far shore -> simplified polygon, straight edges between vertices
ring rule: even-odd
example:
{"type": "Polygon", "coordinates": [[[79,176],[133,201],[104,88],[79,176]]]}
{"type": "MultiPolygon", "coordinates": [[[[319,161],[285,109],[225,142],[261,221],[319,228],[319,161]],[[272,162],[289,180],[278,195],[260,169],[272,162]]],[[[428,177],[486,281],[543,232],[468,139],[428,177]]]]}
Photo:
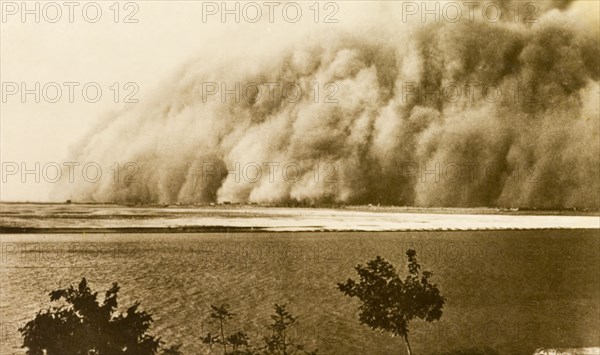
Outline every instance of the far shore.
{"type": "Polygon", "coordinates": [[[180,205],[139,205],[56,203],[1,203],[0,208],[0,233],[8,234],[109,233],[248,233],[273,232],[384,232],[495,230],[545,230],[600,229],[600,219],[597,212],[565,210],[532,210],[489,208],[430,208],[363,206],[298,207],[234,204],[230,203],[186,206],[180,205]]]}
{"type": "Polygon", "coordinates": [[[108,202],[104,203],[92,202],[49,202],[27,201],[0,201],[0,212],[3,205],[34,205],[57,206],[84,206],[134,208],[171,208],[194,209],[227,209],[272,208],[317,209],[325,209],[355,211],[404,213],[477,214],[535,215],[593,216],[600,216],[600,210],[573,208],[561,208],[513,207],[434,207],[400,206],[371,204],[365,205],[323,204],[312,205],[302,204],[273,204],[225,202],[217,203],[203,203],[187,204],[175,203],[171,204],[163,203],[152,203],[148,204],[138,203],[128,203],[108,202]]]}

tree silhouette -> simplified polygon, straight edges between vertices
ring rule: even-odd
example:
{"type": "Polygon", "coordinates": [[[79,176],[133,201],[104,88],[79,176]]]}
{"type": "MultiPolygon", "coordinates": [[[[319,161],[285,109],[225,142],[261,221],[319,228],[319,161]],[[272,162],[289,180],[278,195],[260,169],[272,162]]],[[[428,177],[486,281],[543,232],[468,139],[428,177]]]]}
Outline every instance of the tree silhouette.
{"type": "Polygon", "coordinates": [[[272,322],[268,327],[271,332],[270,336],[264,338],[265,346],[263,349],[265,354],[286,355],[302,353],[310,355],[313,354],[317,354],[317,351],[309,351],[305,350],[303,345],[295,343],[290,337],[288,333],[297,323],[297,318],[291,315],[287,310],[285,305],[274,304],[275,313],[271,316],[272,322]]]}
{"type": "MultiPolygon", "coordinates": [[[[116,282],[106,291],[102,304],[98,299],[98,293],[91,291],[84,277],[76,288],[72,286],[50,292],[50,302],[63,302],[58,306],[53,306],[37,313],[34,319],[28,322],[19,330],[23,337],[23,348],[27,348],[27,355],[81,355],[130,354],[141,355],[156,354],[159,349],[161,343],[160,339],[147,333],[152,321],[152,316],[144,311],[138,310],[140,303],[136,302],[123,313],[119,313],[117,300],[119,288],[116,282]]],[[[166,350],[165,354],[179,354],[178,347],[172,347],[166,350]]]]}
{"type": "Polygon", "coordinates": [[[396,272],[393,265],[379,256],[368,262],[366,266],[360,265],[355,267],[360,279],[359,283],[350,278],[344,283],[338,283],[339,290],[349,297],[356,297],[362,301],[359,310],[359,321],[374,330],[379,330],[391,333],[394,336],[400,336],[404,339],[409,355],[412,353],[408,337],[409,329],[409,322],[415,318],[419,318],[430,322],[440,319],[445,299],[435,284],[430,283],[431,272],[427,271],[420,273],[420,266],[417,261],[415,250],[410,249],[405,253],[408,257],[408,274],[404,282],[396,272]]]}
{"type": "Polygon", "coordinates": [[[202,339],[203,343],[208,345],[211,350],[214,344],[221,344],[224,355],[250,355],[255,354],[254,350],[250,347],[249,338],[245,332],[239,331],[230,335],[226,336],[224,327],[226,322],[234,317],[236,314],[229,311],[230,306],[227,304],[223,304],[219,307],[211,305],[211,310],[210,317],[218,321],[219,323],[219,334],[216,335],[211,332],[207,333],[202,339]],[[227,345],[231,345],[231,350],[227,350],[227,345]]]}
{"type": "Polygon", "coordinates": [[[221,344],[224,355],[294,355],[299,354],[312,355],[316,355],[317,351],[309,351],[305,350],[303,345],[297,343],[290,337],[289,332],[291,328],[295,326],[297,322],[297,318],[287,311],[285,305],[274,304],[275,314],[271,315],[272,323],[267,326],[270,331],[270,335],[262,338],[263,346],[255,347],[250,344],[250,339],[246,333],[242,331],[238,331],[230,335],[225,336],[225,322],[233,318],[235,314],[229,311],[229,305],[223,303],[219,308],[211,304],[211,310],[210,317],[217,320],[219,324],[219,329],[218,334],[210,332],[205,335],[202,339],[203,343],[208,345],[211,351],[214,344],[221,344]]]}

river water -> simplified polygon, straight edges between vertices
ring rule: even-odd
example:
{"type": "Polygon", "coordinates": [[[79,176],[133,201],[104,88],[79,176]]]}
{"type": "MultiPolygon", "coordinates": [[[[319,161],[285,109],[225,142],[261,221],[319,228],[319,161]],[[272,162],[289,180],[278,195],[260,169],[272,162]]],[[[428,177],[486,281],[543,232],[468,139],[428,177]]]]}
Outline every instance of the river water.
{"type": "Polygon", "coordinates": [[[562,230],[361,232],[166,233],[52,234],[1,234],[0,293],[0,314],[2,329],[0,354],[22,354],[21,341],[17,328],[34,317],[37,311],[50,305],[47,292],[87,278],[93,290],[103,291],[116,281],[121,286],[120,305],[125,307],[137,300],[155,319],[152,332],[171,344],[181,343],[186,354],[209,353],[200,340],[201,336],[216,329],[209,321],[210,304],[229,303],[237,316],[227,326],[228,331],[246,330],[255,341],[265,334],[273,303],[285,303],[300,322],[292,335],[310,349],[318,348],[321,354],[364,355],[402,354],[401,339],[379,334],[358,323],[356,302],[344,296],[336,288],[336,284],[356,275],[353,266],[380,255],[393,262],[398,270],[406,271],[405,249],[414,247],[424,269],[434,271],[433,278],[447,299],[442,320],[431,324],[418,321],[411,325],[411,342],[415,353],[422,354],[462,347],[490,347],[504,354],[531,354],[538,347],[579,347],[599,345],[600,241],[597,229],[562,230]]]}

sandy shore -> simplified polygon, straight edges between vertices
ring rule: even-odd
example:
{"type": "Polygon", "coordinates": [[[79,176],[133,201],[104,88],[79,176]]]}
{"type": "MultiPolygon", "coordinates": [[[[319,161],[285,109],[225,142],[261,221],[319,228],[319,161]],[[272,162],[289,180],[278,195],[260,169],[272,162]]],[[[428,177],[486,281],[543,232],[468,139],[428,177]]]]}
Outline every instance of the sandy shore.
{"type": "Polygon", "coordinates": [[[546,215],[516,213],[490,209],[463,209],[437,210],[417,209],[409,210],[376,208],[370,209],[357,207],[340,209],[263,207],[259,206],[171,207],[132,207],[113,205],[47,204],[0,204],[0,233],[105,233],[118,232],[122,233],[183,232],[222,232],[226,231],[245,232],[276,231],[296,232],[301,231],[393,231],[446,230],[506,230],[537,229],[600,229],[600,217],[592,215],[568,215],[555,213],[546,215]]]}

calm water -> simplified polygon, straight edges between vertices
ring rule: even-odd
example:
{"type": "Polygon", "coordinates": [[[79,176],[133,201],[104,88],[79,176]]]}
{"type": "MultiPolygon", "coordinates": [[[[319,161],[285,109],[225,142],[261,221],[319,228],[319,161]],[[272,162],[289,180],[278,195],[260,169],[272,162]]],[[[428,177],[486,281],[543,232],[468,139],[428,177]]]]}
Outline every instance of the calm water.
{"type": "Polygon", "coordinates": [[[599,345],[600,283],[600,240],[597,230],[548,230],[544,231],[502,231],[367,233],[269,233],[243,234],[116,234],[74,235],[1,235],[2,255],[0,267],[1,354],[22,353],[17,327],[33,317],[36,311],[49,305],[48,292],[86,277],[94,290],[102,291],[116,280],[121,286],[120,303],[123,307],[138,299],[155,320],[153,332],[171,344],[182,343],[185,354],[201,354],[209,351],[200,342],[201,335],[215,329],[207,317],[210,304],[229,303],[238,316],[227,328],[233,331],[242,328],[255,337],[265,334],[273,303],[286,303],[291,312],[299,316],[299,325],[294,335],[298,341],[325,354],[402,354],[404,347],[400,340],[373,332],[358,323],[356,302],[345,297],[336,289],[336,284],[354,275],[353,266],[380,255],[392,261],[400,270],[405,271],[404,251],[409,247],[416,248],[423,267],[434,272],[434,278],[447,298],[442,321],[431,325],[417,322],[412,325],[411,340],[415,353],[424,354],[457,347],[489,346],[505,354],[530,354],[538,347],[578,347],[599,345]]]}

